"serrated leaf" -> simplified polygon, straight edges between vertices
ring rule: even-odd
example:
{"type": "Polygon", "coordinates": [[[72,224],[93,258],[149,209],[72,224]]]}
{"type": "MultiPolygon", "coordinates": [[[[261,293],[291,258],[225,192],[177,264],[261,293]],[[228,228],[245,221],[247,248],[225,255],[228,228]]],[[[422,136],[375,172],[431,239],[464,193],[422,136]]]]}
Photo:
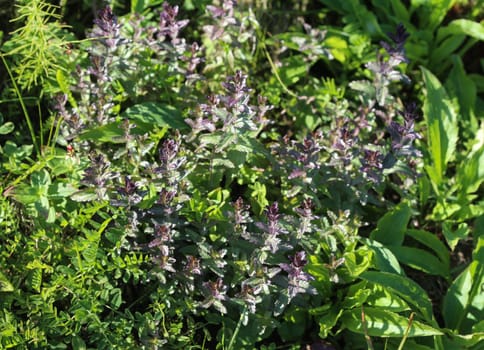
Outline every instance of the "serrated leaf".
{"type": "MultiPolygon", "coordinates": [[[[343,326],[354,332],[371,336],[388,337],[403,337],[409,325],[409,319],[398,314],[377,308],[364,307],[365,327],[362,321],[362,310],[358,309],[347,310],[341,315],[340,320],[343,326]]],[[[408,337],[418,337],[438,335],[444,334],[440,330],[420,322],[413,320],[408,333],[408,337]]]]}
{"type": "Polygon", "coordinates": [[[424,289],[415,282],[404,276],[394,274],[385,272],[367,271],[360,275],[360,278],[367,281],[378,284],[388,289],[397,294],[408,303],[415,306],[417,312],[421,313],[426,320],[431,321],[432,319],[432,305],[428,296],[424,289]]]}

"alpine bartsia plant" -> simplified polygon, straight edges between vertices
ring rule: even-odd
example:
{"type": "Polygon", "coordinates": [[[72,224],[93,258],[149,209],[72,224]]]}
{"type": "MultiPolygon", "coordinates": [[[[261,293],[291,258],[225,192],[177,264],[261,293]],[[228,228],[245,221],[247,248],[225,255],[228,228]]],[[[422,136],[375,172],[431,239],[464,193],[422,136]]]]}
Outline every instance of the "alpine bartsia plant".
{"type": "Polygon", "coordinates": [[[117,17],[114,15],[110,6],[106,6],[105,8],[99,11],[98,16],[94,21],[95,25],[91,35],[93,38],[97,38],[101,39],[104,44],[109,50],[113,50],[122,40],[120,33],[121,26],[118,22],[117,17]]]}
{"type": "Polygon", "coordinates": [[[302,293],[306,292],[309,287],[309,281],[314,280],[314,278],[309,274],[303,271],[304,266],[307,264],[306,255],[305,251],[299,251],[293,256],[289,257],[291,263],[282,263],[278,266],[288,274],[288,288],[289,296],[292,300],[298,293],[302,293]]]}

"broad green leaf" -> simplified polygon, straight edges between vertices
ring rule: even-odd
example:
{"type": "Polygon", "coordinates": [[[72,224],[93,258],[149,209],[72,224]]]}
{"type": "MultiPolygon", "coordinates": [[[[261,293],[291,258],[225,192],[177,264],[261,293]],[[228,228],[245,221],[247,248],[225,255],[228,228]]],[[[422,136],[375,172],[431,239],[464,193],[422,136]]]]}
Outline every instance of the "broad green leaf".
{"type": "Polygon", "coordinates": [[[437,38],[438,41],[440,41],[447,36],[452,35],[467,35],[480,41],[484,41],[484,24],[476,22],[466,19],[457,19],[450,22],[447,26],[439,28],[437,38]]]}
{"type": "Polygon", "coordinates": [[[431,51],[430,62],[430,67],[437,67],[432,70],[439,72],[447,66],[443,65],[442,66],[442,62],[448,61],[448,57],[452,55],[463,43],[466,37],[463,35],[456,35],[445,39],[440,45],[431,51]]]}
{"type": "Polygon", "coordinates": [[[418,16],[419,20],[419,27],[428,29],[432,31],[437,28],[452,7],[456,0],[411,0],[411,12],[416,12],[418,16]]]}
{"type": "Polygon", "coordinates": [[[369,239],[364,238],[360,238],[369,248],[373,250],[374,263],[375,263],[377,269],[384,272],[388,272],[403,275],[403,271],[398,261],[392,252],[387,248],[380,243],[380,242],[369,239]]]}
{"type": "Polygon", "coordinates": [[[417,248],[402,246],[387,246],[394,254],[400,263],[407,265],[417,270],[419,270],[432,275],[436,275],[441,276],[447,279],[450,277],[449,265],[446,265],[431,253],[425,250],[417,248]]]}
{"type": "Polygon", "coordinates": [[[353,15],[358,22],[363,30],[371,36],[385,37],[384,33],[381,29],[377,19],[375,15],[371,12],[358,0],[348,0],[347,3],[351,10],[351,14],[353,15]]]}
{"type": "Polygon", "coordinates": [[[347,3],[346,1],[342,2],[331,0],[318,0],[321,2],[328,8],[340,13],[340,14],[344,14],[347,13],[348,9],[348,5],[349,1],[347,3]]]}
{"type": "Polygon", "coordinates": [[[445,83],[446,90],[447,90],[450,97],[457,99],[459,107],[459,114],[462,116],[464,127],[470,128],[473,133],[477,128],[478,124],[477,123],[474,111],[475,105],[476,104],[477,90],[474,82],[467,76],[463,66],[462,60],[457,56],[452,56],[453,67],[445,83]]]}
{"type": "MultiPolygon", "coordinates": [[[[403,337],[405,334],[410,322],[408,318],[389,311],[377,308],[364,307],[364,315],[366,327],[364,327],[362,320],[362,309],[354,309],[344,311],[340,318],[343,326],[354,332],[371,336],[386,337],[403,337]]],[[[413,320],[408,333],[408,337],[417,337],[424,336],[443,335],[441,331],[418,321],[413,320]]]]}
{"type": "Polygon", "coordinates": [[[36,172],[31,175],[31,185],[34,187],[43,187],[51,184],[51,179],[49,173],[44,169],[41,170],[37,172],[36,172]]]}
{"type": "Polygon", "coordinates": [[[365,302],[368,306],[380,308],[388,311],[399,312],[405,311],[409,311],[410,309],[408,305],[402,298],[383,287],[377,284],[373,284],[373,287],[371,293],[365,302]]]}
{"type": "Polygon", "coordinates": [[[426,169],[436,191],[442,182],[448,161],[453,157],[458,137],[458,133],[457,116],[453,106],[444,88],[435,76],[425,68],[421,67],[425,85],[426,94],[423,109],[423,111],[428,131],[428,145],[430,158],[426,169]]]}
{"type": "Polygon", "coordinates": [[[407,29],[407,24],[409,20],[409,14],[407,9],[403,3],[399,0],[394,0],[390,1],[384,0],[372,0],[372,5],[381,10],[386,14],[387,20],[391,20],[395,24],[402,23],[402,21],[407,29]]]}
{"type": "Polygon", "coordinates": [[[181,112],[172,106],[154,102],[144,102],[126,109],[120,116],[136,124],[139,128],[145,132],[150,131],[154,126],[161,127],[168,126],[175,129],[188,130],[189,126],[185,123],[181,112]]]}
{"type": "Polygon", "coordinates": [[[435,253],[444,265],[449,266],[450,260],[450,256],[448,248],[445,245],[436,235],[427,231],[414,229],[410,229],[406,231],[406,235],[412,238],[435,252],[435,253]]]}
{"type": "Polygon", "coordinates": [[[474,332],[471,334],[461,335],[463,334],[450,334],[446,337],[442,337],[444,349],[464,349],[481,350],[483,349],[482,345],[484,342],[484,332],[474,332]]]}
{"type": "Polygon", "coordinates": [[[471,150],[464,161],[461,167],[459,167],[457,175],[457,184],[462,189],[460,193],[462,195],[472,193],[478,190],[479,187],[484,180],[484,123],[482,123],[480,129],[477,131],[474,143],[471,150]]]}
{"type": "Polygon", "coordinates": [[[405,232],[411,216],[411,211],[408,205],[404,203],[402,203],[386,214],[378,221],[376,229],[371,232],[370,237],[372,240],[376,240],[385,245],[401,245],[403,242],[405,232]]]}
{"type": "Polygon", "coordinates": [[[477,244],[473,256],[473,262],[458,276],[450,287],[444,299],[442,309],[445,322],[447,328],[458,331],[463,334],[471,333],[473,324],[484,319],[484,294],[482,290],[484,283],[484,237],[478,237],[477,244]]]}
{"type": "Polygon", "coordinates": [[[409,12],[404,4],[399,0],[394,0],[390,2],[394,13],[399,22],[404,22],[407,29],[411,25],[409,24],[410,18],[409,12]]]}
{"type": "Polygon", "coordinates": [[[70,197],[73,201],[82,202],[89,202],[98,199],[98,196],[94,189],[89,189],[78,191],[73,193],[70,197]]]}
{"type": "MultiPolygon", "coordinates": [[[[79,139],[82,140],[92,141],[118,143],[124,143],[127,141],[123,139],[124,133],[121,127],[121,122],[114,122],[106,125],[98,126],[88,129],[79,135],[79,139]]],[[[135,132],[137,128],[133,128],[133,134],[135,132]]]]}
{"type": "Polygon", "coordinates": [[[71,185],[72,184],[66,183],[55,182],[49,186],[48,193],[48,198],[51,199],[56,199],[68,197],[70,196],[78,190],[71,185]]]}
{"type": "Polygon", "coordinates": [[[397,294],[408,303],[416,307],[416,312],[422,313],[423,317],[429,321],[432,320],[432,304],[424,289],[420,287],[417,283],[404,276],[394,274],[385,272],[367,271],[360,275],[360,278],[373,283],[379,284],[397,294]]]}

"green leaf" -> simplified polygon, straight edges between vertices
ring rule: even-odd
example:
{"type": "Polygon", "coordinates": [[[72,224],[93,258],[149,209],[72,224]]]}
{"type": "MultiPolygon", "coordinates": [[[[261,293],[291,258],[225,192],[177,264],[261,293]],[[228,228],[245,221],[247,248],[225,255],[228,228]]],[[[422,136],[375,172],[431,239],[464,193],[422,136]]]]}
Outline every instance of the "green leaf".
{"type": "Polygon", "coordinates": [[[41,170],[37,172],[36,172],[31,175],[31,185],[34,187],[44,187],[51,184],[51,179],[49,173],[44,169],[41,170]]]}
{"type": "Polygon", "coordinates": [[[461,167],[458,168],[457,177],[457,184],[462,189],[459,193],[462,195],[468,194],[477,191],[479,187],[484,180],[484,123],[482,123],[480,128],[476,134],[474,143],[471,150],[468,154],[461,167]]]}
{"type": "Polygon", "coordinates": [[[40,290],[42,282],[42,269],[38,268],[30,271],[30,272],[27,279],[27,283],[28,287],[37,292],[40,292],[40,290]]]}
{"type": "Polygon", "coordinates": [[[450,22],[447,26],[439,28],[437,38],[438,41],[440,41],[445,37],[451,35],[467,35],[480,41],[484,41],[484,24],[476,22],[466,19],[457,19],[450,22]]]}
{"type": "Polygon", "coordinates": [[[404,238],[404,234],[411,216],[411,212],[410,208],[407,204],[403,203],[386,214],[378,221],[376,229],[371,232],[370,237],[372,239],[380,242],[385,245],[402,245],[404,238]]]}
{"type": "Polygon", "coordinates": [[[0,292],[10,292],[14,291],[14,287],[13,286],[4,274],[0,271],[0,292]]]}
{"type": "Polygon", "coordinates": [[[411,0],[411,12],[417,12],[419,20],[419,27],[427,29],[432,31],[439,26],[439,25],[445,17],[455,2],[455,0],[411,0]]]}
{"type": "MultiPolygon", "coordinates": [[[[354,332],[361,334],[366,334],[370,336],[389,337],[403,337],[410,323],[409,319],[393,312],[377,308],[365,307],[364,312],[366,330],[362,321],[362,310],[356,309],[348,310],[344,311],[340,319],[343,326],[354,332]]],[[[407,337],[416,337],[442,335],[441,331],[418,321],[413,320],[407,337]]]]}
{"type": "Polygon", "coordinates": [[[323,313],[323,315],[317,318],[320,328],[319,332],[319,336],[324,339],[327,338],[332,329],[336,324],[340,318],[343,313],[343,309],[338,306],[340,305],[336,305],[332,307],[327,311],[323,313]]]}
{"type": "Polygon", "coordinates": [[[374,262],[379,271],[394,273],[398,274],[403,275],[403,270],[400,265],[393,253],[379,242],[364,238],[359,238],[363,243],[371,249],[373,250],[374,262]]]}
{"type": "Polygon", "coordinates": [[[435,76],[429,71],[421,67],[426,89],[426,97],[424,103],[423,111],[428,130],[428,144],[430,159],[430,163],[426,167],[427,172],[434,185],[434,189],[438,192],[438,187],[442,182],[448,161],[453,157],[458,137],[458,133],[457,116],[454,108],[444,88],[435,76]]]}
{"type": "Polygon", "coordinates": [[[126,109],[121,115],[121,117],[135,123],[142,131],[147,132],[151,130],[154,126],[159,127],[163,127],[167,126],[175,129],[184,130],[188,130],[189,126],[184,121],[181,113],[175,107],[155,102],[144,102],[126,109]]]}
{"type": "Polygon", "coordinates": [[[476,102],[477,92],[476,86],[472,79],[467,76],[463,66],[462,60],[457,56],[452,56],[453,67],[449,74],[445,84],[446,89],[448,92],[450,97],[457,99],[459,107],[459,114],[463,117],[461,122],[473,131],[477,129],[478,124],[475,115],[474,110],[476,102]]]}
{"type": "Polygon", "coordinates": [[[484,237],[479,237],[473,256],[473,262],[458,276],[450,287],[444,299],[442,309],[446,327],[464,334],[471,332],[474,324],[484,319],[484,294],[482,290],[484,283],[484,237]]]}
{"type": "Polygon", "coordinates": [[[430,249],[433,250],[440,260],[444,265],[449,266],[450,262],[450,255],[448,249],[442,241],[434,234],[427,231],[414,229],[410,229],[406,231],[406,235],[412,238],[425,246],[430,249]]]}
{"type": "Polygon", "coordinates": [[[73,350],[86,350],[86,345],[82,338],[81,338],[78,336],[73,336],[72,341],[71,340],[73,350]]]}
{"type": "Polygon", "coordinates": [[[51,199],[55,199],[68,197],[70,196],[78,190],[71,185],[72,184],[66,183],[56,182],[49,186],[48,193],[48,198],[51,199]]]}
{"type": "Polygon", "coordinates": [[[380,285],[374,284],[370,294],[366,301],[367,306],[376,307],[389,311],[396,312],[409,311],[410,309],[408,305],[404,300],[394,293],[393,293],[380,285]]]}
{"type": "Polygon", "coordinates": [[[344,260],[345,258],[344,264],[350,273],[351,277],[356,277],[368,269],[371,265],[371,255],[372,251],[365,247],[363,247],[355,251],[349,252],[344,253],[344,260]]]}
{"type": "Polygon", "coordinates": [[[394,274],[385,272],[367,271],[360,275],[360,278],[373,283],[379,284],[384,287],[390,289],[392,292],[397,294],[408,303],[416,307],[416,312],[422,313],[423,317],[429,321],[432,321],[432,305],[424,289],[420,287],[417,283],[404,276],[394,274]]]}
{"type": "Polygon", "coordinates": [[[360,1],[356,0],[347,0],[348,6],[351,8],[352,16],[354,16],[360,25],[363,30],[372,37],[378,36],[379,37],[385,37],[385,35],[381,29],[377,19],[375,15],[367,9],[367,7],[363,5],[360,1]]]}
{"type": "Polygon", "coordinates": [[[96,193],[94,189],[88,189],[79,191],[73,193],[70,197],[73,201],[82,202],[89,202],[98,199],[98,195],[96,193]]]}
{"type": "Polygon", "coordinates": [[[441,70],[448,67],[442,63],[448,61],[448,57],[452,55],[463,43],[466,37],[463,35],[456,35],[446,38],[436,49],[432,50],[430,60],[431,67],[436,67],[433,72],[437,71],[438,74],[441,70]]]}
{"type": "Polygon", "coordinates": [[[441,276],[447,279],[450,277],[449,265],[446,265],[442,262],[436,257],[432,254],[425,250],[417,248],[402,246],[389,246],[388,248],[392,251],[400,263],[407,265],[417,270],[419,270],[432,275],[436,275],[441,276]]]}
{"type": "Polygon", "coordinates": [[[0,126],[0,135],[4,135],[9,133],[13,131],[15,127],[13,123],[11,122],[7,122],[0,126]]]}
{"type": "Polygon", "coordinates": [[[409,20],[409,15],[408,11],[403,3],[399,0],[394,0],[390,1],[384,0],[372,0],[372,4],[377,8],[383,11],[388,19],[393,21],[396,24],[403,22],[405,23],[405,27],[407,28],[407,23],[409,20]]]}
{"type": "MultiPolygon", "coordinates": [[[[80,140],[94,141],[106,143],[126,143],[124,130],[122,128],[122,122],[118,121],[103,125],[94,127],[88,129],[79,135],[80,140]]],[[[142,131],[137,127],[131,130],[132,134],[142,134],[142,131]]]]}
{"type": "Polygon", "coordinates": [[[442,232],[448,244],[452,251],[453,251],[459,242],[459,241],[463,240],[467,238],[470,232],[467,223],[460,223],[455,230],[452,229],[452,225],[448,222],[442,222],[442,232]]]}
{"type": "Polygon", "coordinates": [[[283,66],[279,70],[279,75],[284,84],[287,86],[291,85],[295,83],[301,78],[307,76],[307,66],[302,55],[295,55],[287,58],[283,60],[283,66]]]}

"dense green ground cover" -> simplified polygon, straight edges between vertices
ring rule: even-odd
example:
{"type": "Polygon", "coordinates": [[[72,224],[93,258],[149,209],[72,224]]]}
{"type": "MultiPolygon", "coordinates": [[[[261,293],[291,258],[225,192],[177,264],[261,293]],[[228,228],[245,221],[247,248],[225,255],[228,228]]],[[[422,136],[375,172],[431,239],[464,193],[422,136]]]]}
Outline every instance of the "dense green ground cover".
{"type": "Polygon", "coordinates": [[[1,41],[0,166],[0,349],[484,349],[484,168],[483,39],[483,4],[481,0],[305,1],[110,1],[108,6],[89,1],[6,0],[0,8],[3,17],[1,41]]]}

